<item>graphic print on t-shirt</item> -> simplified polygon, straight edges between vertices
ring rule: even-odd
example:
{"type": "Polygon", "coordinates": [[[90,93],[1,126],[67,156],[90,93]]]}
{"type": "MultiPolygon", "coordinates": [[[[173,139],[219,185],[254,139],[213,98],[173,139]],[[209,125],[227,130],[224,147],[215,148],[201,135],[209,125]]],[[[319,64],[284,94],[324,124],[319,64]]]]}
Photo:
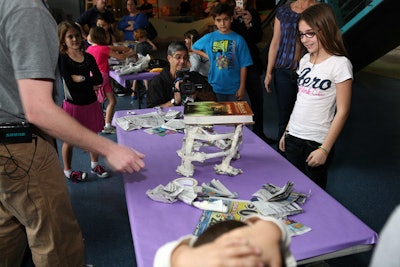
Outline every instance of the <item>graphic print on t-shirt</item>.
{"type": "Polygon", "coordinates": [[[220,70],[223,69],[230,69],[234,67],[234,58],[236,46],[236,42],[232,40],[222,40],[218,41],[214,41],[212,45],[212,51],[216,60],[216,65],[220,70]]]}

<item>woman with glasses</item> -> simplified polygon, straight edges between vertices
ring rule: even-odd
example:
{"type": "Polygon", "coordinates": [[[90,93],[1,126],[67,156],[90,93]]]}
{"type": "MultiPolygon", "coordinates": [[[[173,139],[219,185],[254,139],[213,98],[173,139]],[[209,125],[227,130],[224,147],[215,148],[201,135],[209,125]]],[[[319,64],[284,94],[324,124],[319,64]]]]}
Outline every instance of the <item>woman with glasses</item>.
{"type": "Polygon", "coordinates": [[[325,4],[311,6],[300,15],[297,30],[295,62],[299,62],[297,72],[299,76],[297,81],[298,85],[297,99],[289,121],[286,127],[286,132],[280,140],[279,145],[280,150],[284,151],[287,159],[322,188],[326,188],[328,168],[333,158],[334,145],[347,119],[350,108],[353,75],[352,65],[347,56],[340,31],[337,25],[336,18],[330,6],[325,4]]]}
{"type": "Polygon", "coordinates": [[[297,64],[293,61],[295,52],[296,32],[297,22],[300,15],[305,9],[313,5],[318,4],[318,0],[298,0],[294,2],[290,1],[278,8],[274,22],[273,36],[270,45],[268,55],[268,63],[264,82],[267,93],[272,93],[271,86],[275,90],[277,99],[278,113],[278,139],[283,134],[296,100],[297,88],[296,80],[297,76],[294,70],[297,64]]]}

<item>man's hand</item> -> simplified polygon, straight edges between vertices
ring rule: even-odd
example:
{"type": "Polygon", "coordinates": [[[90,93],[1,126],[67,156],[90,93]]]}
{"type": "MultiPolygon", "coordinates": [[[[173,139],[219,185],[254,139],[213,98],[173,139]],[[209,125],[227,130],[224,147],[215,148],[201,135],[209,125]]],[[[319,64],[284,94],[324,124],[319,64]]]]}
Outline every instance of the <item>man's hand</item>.
{"type": "Polygon", "coordinates": [[[131,148],[126,147],[115,144],[110,154],[105,155],[105,158],[110,167],[114,170],[124,173],[131,173],[140,171],[145,165],[143,159],[145,155],[131,148]]]}

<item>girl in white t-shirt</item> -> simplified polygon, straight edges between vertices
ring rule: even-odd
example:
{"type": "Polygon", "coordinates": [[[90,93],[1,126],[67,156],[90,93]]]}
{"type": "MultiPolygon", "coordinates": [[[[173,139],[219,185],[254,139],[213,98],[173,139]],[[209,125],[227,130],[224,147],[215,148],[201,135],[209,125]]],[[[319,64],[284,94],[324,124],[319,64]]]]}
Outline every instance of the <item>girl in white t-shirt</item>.
{"type": "Polygon", "coordinates": [[[328,167],[333,157],[334,144],[343,128],[349,113],[350,107],[353,74],[351,63],[348,59],[340,31],[337,25],[335,16],[330,6],[326,4],[319,4],[306,9],[300,16],[298,24],[298,37],[296,41],[296,62],[300,62],[297,71],[299,76],[297,81],[298,87],[297,99],[284,135],[280,138],[279,149],[284,151],[288,160],[322,188],[326,188],[328,167]]]}

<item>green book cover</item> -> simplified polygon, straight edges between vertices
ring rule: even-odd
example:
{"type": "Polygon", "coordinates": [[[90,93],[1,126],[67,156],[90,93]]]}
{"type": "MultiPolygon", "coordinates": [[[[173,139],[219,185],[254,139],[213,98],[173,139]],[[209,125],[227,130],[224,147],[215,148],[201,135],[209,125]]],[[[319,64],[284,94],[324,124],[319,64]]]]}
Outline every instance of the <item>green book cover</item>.
{"type": "Polygon", "coordinates": [[[253,113],[249,105],[246,101],[228,102],[219,102],[206,101],[202,102],[197,102],[187,103],[184,108],[184,122],[188,124],[213,124],[236,123],[253,123],[253,113]]]}

